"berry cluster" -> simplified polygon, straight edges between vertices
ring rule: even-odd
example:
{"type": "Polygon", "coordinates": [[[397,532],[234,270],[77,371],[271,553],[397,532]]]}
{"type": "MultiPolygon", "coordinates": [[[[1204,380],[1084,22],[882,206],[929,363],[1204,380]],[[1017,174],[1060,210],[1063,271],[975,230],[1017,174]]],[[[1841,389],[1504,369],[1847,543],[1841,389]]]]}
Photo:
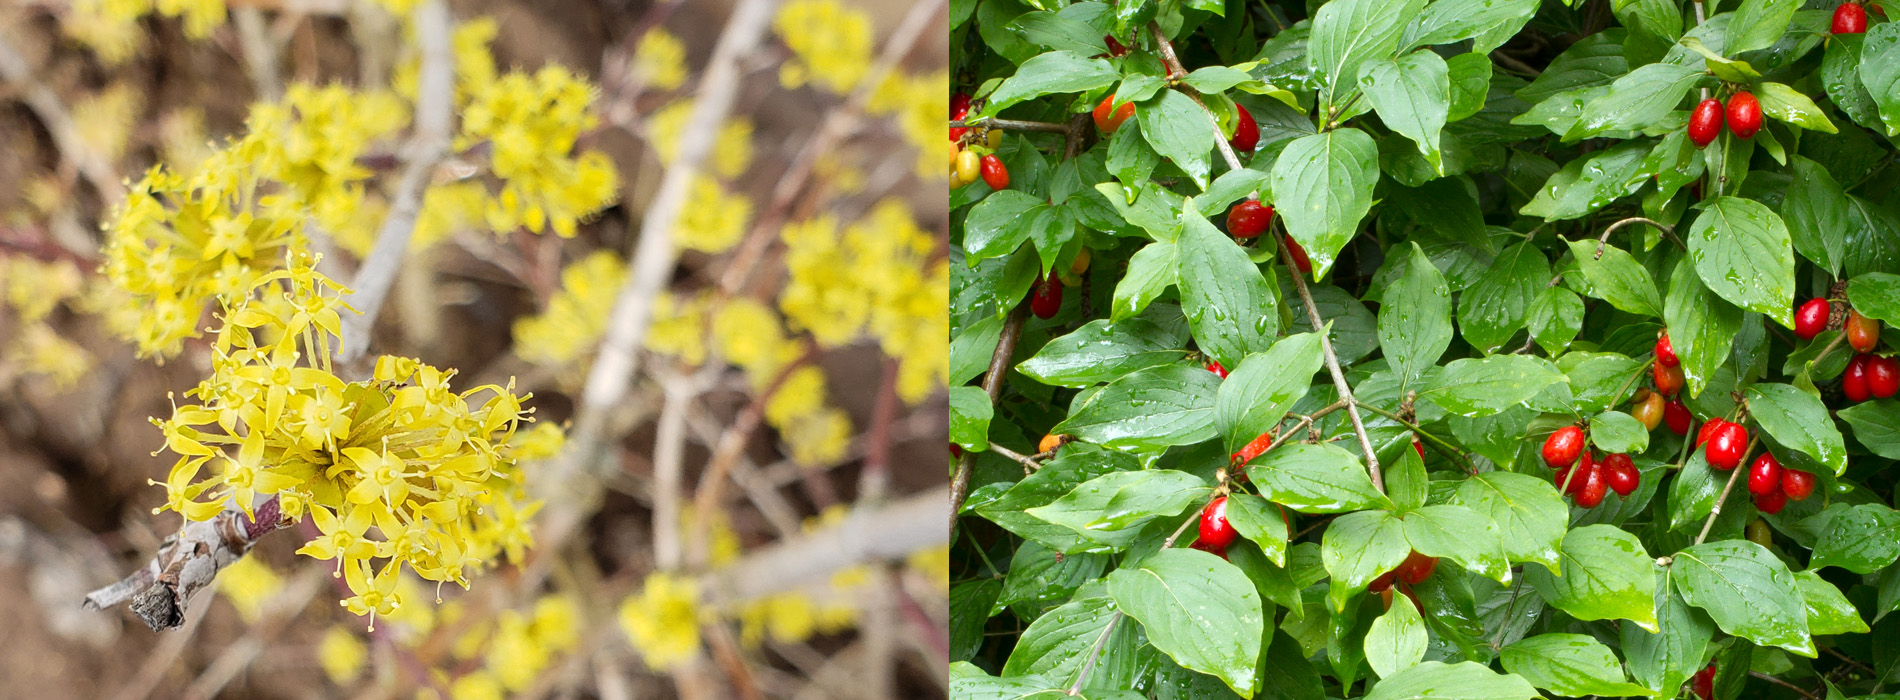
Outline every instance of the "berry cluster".
{"type": "Polygon", "coordinates": [[[1654,361],[1651,367],[1653,384],[1658,392],[1665,396],[1674,397],[1678,395],[1683,387],[1685,380],[1679,357],[1675,354],[1667,332],[1659,335],[1654,351],[1654,361]]]}
{"type": "Polygon", "coordinates": [[[1725,108],[1722,102],[1714,98],[1704,99],[1693,111],[1687,126],[1687,133],[1698,149],[1708,146],[1723,130],[1726,111],[1726,127],[1738,138],[1749,139],[1762,128],[1762,110],[1759,102],[1753,94],[1745,90],[1739,90],[1730,96],[1725,108]]]}
{"type": "Polygon", "coordinates": [[[1386,606],[1390,608],[1392,592],[1395,583],[1399,584],[1398,590],[1412,600],[1415,606],[1423,610],[1411,588],[1429,578],[1434,571],[1438,562],[1438,558],[1425,555],[1414,550],[1408,554],[1407,558],[1395,568],[1375,578],[1368,586],[1369,591],[1379,593],[1382,597],[1386,606]]]}
{"type": "MultiPolygon", "coordinates": [[[[1900,392],[1900,359],[1872,354],[1879,344],[1881,321],[1864,316],[1849,307],[1841,324],[1844,339],[1857,353],[1849,362],[1842,378],[1842,389],[1848,399],[1856,403],[1874,399],[1889,398],[1900,392]]],[[[1795,316],[1795,333],[1804,340],[1811,340],[1829,327],[1834,315],[1834,304],[1822,297],[1809,300],[1797,309],[1795,316]]]]}
{"type": "Polygon", "coordinates": [[[1613,491],[1620,496],[1628,496],[1640,486],[1641,475],[1628,454],[1617,453],[1598,459],[1585,446],[1587,439],[1583,429],[1573,425],[1556,430],[1547,438],[1542,448],[1542,458],[1555,471],[1554,482],[1560,491],[1569,494],[1578,506],[1587,509],[1600,505],[1608,492],[1613,491]]]}
{"type": "MultiPolygon", "coordinates": [[[[973,127],[949,127],[950,184],[953,189],[969,185],[980,178],[993,190],[1006,189],[1009,183],[1009,175],[1006,167],[994,152],[1001,147],[1003,134],[1000,129],[985,127],[975,131],[976,137],[972,139],[973,127]]],[[[952,98],[950,105],[950,119],[961,120],[968,116],[972,105],[970,95],[958,92],[952,98]]]]}

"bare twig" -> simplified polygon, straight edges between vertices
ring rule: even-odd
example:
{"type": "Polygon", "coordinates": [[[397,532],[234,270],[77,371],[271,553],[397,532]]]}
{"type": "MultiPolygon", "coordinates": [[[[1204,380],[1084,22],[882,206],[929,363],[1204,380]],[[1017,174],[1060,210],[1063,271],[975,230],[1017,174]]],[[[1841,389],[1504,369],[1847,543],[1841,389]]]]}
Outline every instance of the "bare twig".
{"type": "Polygon", "coordinates": [[[1359,405],[1344,375],[1327,333],[1325,324],[1302,275],[1298,273],[1290,253],[1283,240],[1280,245],[1283,262],[1293,274],[1289,274],[1315,332],[1319,333],[1325,362],[1350,419],[1365,456],[1370,477],[1376,489],[1384,494],[1382,473],[1376,455],[1358,409],[1359,405]]]}
{"type": "Polygon", "coordinates": [[[680,531],[681,516],[680,508],[686,414],[694,394],[686,378],[675,378],[665,383],[665,399],[656,430],[655,437],[652,527],[654,542],[654,560],[656,568],[663,570],[677,569],[683,561],[680,531]]]}
{"type": "Polygon", "coordinates": [[[232,7],[231,12],[257,99],[265,101],[275,101],[281,98],[283,90],[276,42],[271,37],[260,10],[254,7],[232,7]]]}
{"type": "Polygon", "coordinates": [[[1747,458],[1758,444],[1760,440],[1758,436],[1753,438],[1743,453],[1742,463],[1731,469],[1731,475],[1717,499],[1701,530],[1693,544],[1698,545],[1703,543],[1711,530],[1713,523],[1722,511],[1722,507],[1742,473],[1748,471],[1747,458]]]}
{"type": "Polygon", "coordinates": [[[993,443],[989,445],[989,450],[1001,456],[1008,458],[1021,464],[1027,469],[1032,472],[1040,469],[1041,465],[1036,459],[1030,456],[1023,455],[1000,445],[993,443]]]}
{"type": "MultiPolygon", "coordinates": [[[[1026,300],[1011,311],[999,338],[998,346],[993,352],[989,368],[984,379],[983,386],[993,405],[1000,397],[1005,376],[1007,372],[1029,310],[1026,300]]],[[[951,481],[949,524],[948,532],[954,534],[958,523],[958,515],[967,496],[976,457],[974,453],[966,451],[960,458],[951,481]]]]}
{"type": "Polygon", "coordinates": [[[1789,689],[1810,700],[1819,700],[1820,697],[1807,690],[1769,674],[1751,670],[1748,674],[1752,677],[1763,680],[1789,689]]]}
{"type": "Polygon", "coordinates": [[[185,621],[185,609],[193,596],[212,585],[218,572],[244,556],[257,540],[285,525],[277,499],[272,497],[255,504],[254,521],[233,503],[208,520],[187,523],[167,539],[146,565],[118,582],[91,592],[85,597],[85,607],[101,609],[129,601],[132,608],[153,630],[173,629],[185,621]]]}
{"type": "Polygon", "coordinates": [[[1599,244],[1594,255],[1594,259],[1601,259],[1604,252],[1607,241],[1612,233],[1618,229],[1632,223],[1642,223],[1656,227],[1665,232],[1673,234],[1673,227],[1644,217],[1628,217],[1612,224],[1605,229],[1598,239],[1599,244]]]}
{"type": "Polygon", "coordinates": [[[984,128],[999,129],[1007,131],[1019,131],[1053,133],[1065,133],[1069,130],[1067,124],[990,118],[985,118],[968,121],[953,120],[948,123],[950,128],[984,128]]]}
{"type": "Polygon", "coordinates": [[[867,451],[861,469],[859,484],[859,506],[874,506],[883,500],[888,490],[891,432],[900,404],[896,388],[900,368],[898,359],[886,357],[883,363],[882,374],[869,428],[867,451]]]}
{"type": "Polygon", "coordinates": [[[1065,693],[1070,696],[1075,696],[1079,695],[1085,681],[1099,659],[1109,637],[1115,632],[1124,616],[1122,612],[1118,610],[1113,615],[1092,646],[1090,654],[1081,668],[1075,681],[1065,693]]]}
{"type": "Polygon", "coordinates": [[[752,552],[739,561],[709,574],[704,580],[708,600],[718,603],[736,603],[791,590],[824,580],[836,571],[865,562],[899,558],[928,547],[941,546],[945,541],[943,531],[936,529],[942,521],[947,500],[947,488],[940,488],[891,501],[882,508],[854,510],[834,525],[752,552]]]}
{"type": "Polygon", "coordinates": [[[342,323],[342,342],[337,361],[349,367],[366,356],[371,330],[402,266],[421,208],[423,196],[437,165],[450,151],[455,66],[451,39],[453,21],[445,0],[427,0],[414,9],[413,22],[422,57],[414,131],[406,147],[406,162],[388,212],[380,227],[375,245],[353,279],[351,301],[361,315],[346,315],[342,323]]]}

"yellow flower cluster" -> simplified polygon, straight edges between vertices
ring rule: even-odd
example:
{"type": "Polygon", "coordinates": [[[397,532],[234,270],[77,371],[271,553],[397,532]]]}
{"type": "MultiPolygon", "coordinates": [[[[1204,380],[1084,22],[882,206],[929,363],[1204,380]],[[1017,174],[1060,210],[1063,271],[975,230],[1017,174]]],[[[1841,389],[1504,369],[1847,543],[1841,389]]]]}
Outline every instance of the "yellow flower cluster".
{"type": "Polygon", "coordinates": [[[612,251],[595,252],[567,266],[561,274],[562,287],[550,300],[547,308],[537,315],[518,319],[514,326],[514,340],[517,355],[532,363],[552,368],[563,368],[586,355],[598,345],[605,333],[607,321],[626,275],[625,266],[612,251]]]}
{"type": "Polygon", "coordinates": [[[867,217],[841,230],[833,217],[825,216],[785,226],[782,236],[787,246],[786,263],[792,277],[780,298],[780,306],[793,326],[809,331],[822,347],[836,347],[852,342],[867,333],[877,337],[886,354],[901,361],[898,391],[907,402],[919,401],[947,382],[947,339],[948,263],[933,256],[937,243],[931,235],[917,226],[906,206],[894,199],[879,203],[867,217]]]}
{"type": "Polygon", "coordinates": [[[775,18],[774,27],[795,56],[780,67],[780,83],[792,89],[811,83],[838,94],[849,92],[862,80],[872,64],[873,25],[868,13],[849,8],[836,0],[794,0],[783,5],[775,18]]]}
{"type": "Polygon", "coordinates": [[[480,646],[485,652],[485,672],[493,676],[502,688],[511,692],[524,691],[558,656],[574,648],[580,640],[582,614],[579,605],[568,595],[554,595],[539,598],[530,612],[526,614],[513,610],[503,611],[493,623],[477,629],[477,633],[486,632],[486,639],[480,646]]]}
{"type": "Polygon", "coordinates": [[[21,256],[0,257],[0,300],[13,310],[19,323],[17,331],[0,350],[0,357],[9,371],[48,377],[60,391],[69,389],[94,366],[93,356],[80,345],[60,335],[49,323],[50,314],[64,301],[82,302],[85,280],[79,269],[72,263],[64,260],[45,262],[21,256]]]}
{"type": "Polygon", "coordinates": [[[360,675],[367,658],[367,646],[349,629],[337,624],[327,629],[319,642],[317,653],[319,664],[331,681],[340,686],[351,683],[360,675]]]}
{"type": "Polygon", "coordinates": [[[127,85],[120,83],[73,103],[72,113],[73,123],[86,147],[111,162],[117,162],[123,155],[133,127],[143,106],[140,94],[127,85]]]}
{"type": "Polygon", "coordinates": [[[253,622],[258,620],[269,600],[283,589],[282,577],[256,557],[244,557],[219,572],[216,582],[219,591],[228,599],[244,621],[253,622]]]}
{"type": "Polygon", "coordinates": [[[523,227],[538,233],[550,228],[565,238],[576,235],[578,222],[614,202],[617,196],[617,171],[604,154],[593,150],[576,157],[571,156],[580,133],[595,126],[598,118],[592,113],[593,86],[564,67],[549,65],[531,75],[519,72],[505,74],[484,85],[470,86],[457,148],[465,150],[485,142],[490,150],[489,169],[504,182],[501,192],[486,206],[485,216],[490,228],[501,232],[523,227]]]}
{"type": "Polygon", "coordinates": [[[179,455],[164,484],[168,508],[196,521],[210,518],[232,500],[248,512],[260,498],[276,494],[287,518],[310,516],[322,534],[298,551],[320,559],[333,559],[353,594],[342,603],[357,615],[387,615],[402,607],[398,574],[405,566],[427,580],[467,585],[466,572],[503,552],[518,560],[529,539],[526,522],[539,505],[527,502],[511,438],[528,413],[511,389],[490,385],[455,394],[448,385],[453,374],[407,358],[379,357],[371,380],[346,383],[331,372],[328,351],[339,337],[341,288],[294,255],[291,268],[260,275],[249,290],[225,297],[224,323],[214,347],[213,374],[188,393],[201,403],[176,407],[170,420],[158,421],[169,451],[179,455]]]}
{"type": "MultiPolygon", "coordinates": [[[[734,117],[722,124],[709,161],[709,170],[722,178],[731,179],[743,173],[749,165],[753,156],[752,143],[753,125],[751,121],[742,117],[734,117]]],[[[680,100],[665,105],[649,116],[646,124],[649,136],[648,141],[655,149],[662,164],[670,164],[677,155],[683,132],[690,119],[693,106],[692,100],[680,100]]]]}
{"type": "MultiPolygon", "coordinates": [[[[844,458],[854,431],[849,416],[841,409],[829,405],[822,371],[808,365],[792,369],[779,389],[767,400],[766,422],[778,431],[794,461],[807,466],[821,466],[844,458]]],[[[779,315],[763,303],[746,297],[727,300],[711,318],[711,334],[722,358],[745,370],[756,390],[763,391],[792,362],[805,352],[802,344],[788,334],[779,315]]]]}
{"type": "Polygon", "coordinates": [[[618,618],[622,629],[650,668],[660,671],[670,670],[691,659],[698,653],[700,642],[698,587],[694,579],[661,573],[648,576],[640,593],[626,599],[621,605],[618,618]]]}
{"type": "Polygon", "coordinates": [[[702,174],[694,180],[688,195],[688,200],[677,222],[674,236],[676,243],[683,248],[710,253],[721,253],[735,246],[744,236],[752,214],[752,201],[745,196],[728,192],[716,179],[702,174]]]}
{"type": "Polygon", "coordinates": [[[102,61],[110,65],[120,64],[138,52],[144,35],[138,20],[145,15],[155,13],[168,17],[182,18],[186,34],[193,39],[207,38],[213,30],[224,23],[226,8],[223,0],[74,0],[62,20],[62,26],[67,35],[93,49],[102,61]]]}
{"type": "Polygon", "coordinates": [[[305,250],[304,217],[311,213],[326,225],[345,230],[362,208],[362,181],[372,174],[355,162],[373,140],[400,128],[408,116],[400,100],[387,93],[357,93],[342,87],[293,86],[281,102],[253,106],[246,135],[183,171],[156,166],[135,184],[108,224],[103,270],[114,285],[130,295],[132,302],[147,310],[130,334],[142,357],[176,355],[184,338],[198,336],[198,322],[207,303],[213,298],[247,295],[261,274],[284,267],[291,252],[305,250]]]}
{"type": "Polygon", "coordinates": [[[674,90],[684,84],[687,70],[685,65],[686,53],[684,44],[678,37],[662,28],[654,27],[642,36],[632,59],[632,71],[640,76],[646,86],[660,90],[674,90]]]}

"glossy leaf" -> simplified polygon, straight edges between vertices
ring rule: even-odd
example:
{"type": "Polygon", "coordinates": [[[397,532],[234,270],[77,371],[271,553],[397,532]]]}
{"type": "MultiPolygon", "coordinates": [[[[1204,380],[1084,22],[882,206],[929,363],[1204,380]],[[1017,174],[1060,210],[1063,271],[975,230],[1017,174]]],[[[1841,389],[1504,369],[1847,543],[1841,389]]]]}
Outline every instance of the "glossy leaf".
{"type": "Polygon", "coordinates": [[[1647,689],[1626,681],[1622,668],[1611,649],[1588,635],[1557,633],[1547,633],[1524,639],[1500,650],[1503,665],[1506,670],[1524,678],[1533,685],[1562,696],[1577,697],[1588,695],[1616,696],[1649,695],[1647,689]]]}
{"type": "Polygon", "coordinates": [[[1214,436],[1213,411],[1219,378],[1201,368],[1182,365],[1170,365],[1151,368],[1128,374],[1108,384],[1082,405],[1074,408],[1069,416],[1051,431],[1111,447],[1151,447],[1196,443],[1214,436]]]}
{"type": "Polygon", "coordinates": [[[1818,398],[1791,385],[1783,384],[1757,383],[1747,389],[1747,399],[1751,414],[1766,432],[1781,444],[1801,451],[1834,470],[1836,476],[1842,475],[1847,467],[1847,456],[1841,435],[1830,418],[1827,407],[1818,398]]]}
{"type": "Polygon", "coordinates": [[[1212,554],[1186,549],[1166,548],[1111,573],[1107,578],[1108,594],[1125,614],[1140,622],[1150,643],[1185,668],[1216,676],[1242,697],[1252,697],[1264,626],[1261,602],[1253,586],[1240,571],[1212,554]]]}
{"type": "Polygon", "coordinates": [[[1381,682],[1366,695],[1366,700],[1527,700],[1540,697],[1528,681],[1517,675],[1496,673],[1482,664],[1470,662],[1447,664],[1436,661],[1426,661],[1399,672],[1381,682]]]}
{"type": "MultiPolygon", "coordinates": [[[[1354,128],[1341,128],[1330,132],[1300,138],[1290,143],[1275,162],[1272,180],[1276,208],[1291,235],[1305,250],[1311,262],[1315,280],[1325,275],[1339,251],[1356,233],[1372,202],[1372,190],[1378,179],[1377,148],[1370,136],[1354,128]]],[[[1338,4],[1369,3],[1381,0],[1341,0],[1338,4]]]]}
{"type": "Polygon", "coordinates": [[[1273,310],[1277,304],[1277,288],[1232,240],[1224,236],[1200,215],[1188,212],[1183,214],[1184,229],[1178,245],[1177,285],[1180,289],[1183,310],[1198,346],[1228,367],[1234,368],[1250,353],[1266,351],[1279,331],[1279,315],[1273,310]]]}
{"type": "Polygon", "coordinates": [[[1451,96],[1448,67],[1443,58],[1427,49],[1406,54],[1395,60],[1378,60],[1366,64],[1358,81],[1365,97],[1387,126],[1413,140],[1421,153],[1442,175],[1443,169],[1439,150],[1439,134],[1447,120],[1451,96]]]}
{"type": "Polygon", "coordinates": [[[1426,399],[1454,414],[1468,416],[1489,415],[1529,400],[1553,384],[1567,381],[1547,360],[1523,355],[1500,355],[1482,359],[1460,359],[1447,364],[1436,381],[1420,394],[1421,400],[1426,399]]]}
{"type": "Polygon", "coordinates": [[[1391,502],[1374,488],[1364,466],[1356,456],[1335,445],[1287,444],[1274,449],[1246,471],[1265,498],[1305,513],[1335,513],[1370,508],[1391,507],[1391,502]]]}
{"type": "Polygon", "coordinates": [[[1685,258],[1676,265],[1669,279],[1668,293],[1664,300],[1664,318],[1669,330],[1672,347],[1681,363],[1688,394],[1692,397],[1699,395],[1718,369],[1728,363],[1733,342],[1743,323],[1743,311],[1708,290],[1694,269],[1692,262],[1685,258]]]}
{"type": "Polygon", "coordinates": [[[1405,560],[1411,549],[1407,544],[1404,523],[1392,514],[1384,511],[1370,510],[1349,513],[1335,519],[1326,527],[1321,546],[1322,561],[1331,578],[1328,600],[1334,612],[1346,610],[1347,601],[1365,590],[1370,582],[1382,574],[1392,570],[1405,560]]]}
{"type": "Polygon", "coordinates": [[[1565,533],[1561,551],[1561,576],[1544,566],[1527,567],[1525,575],[1547,602],[1581,620],[1624,619],[1652,632],[1658,630],[1653,598],[1657,579],[1655,562],[1633,535],[1616,527],[1598,524],[1577,528],[1565,533]]]}
{"type": "Polygon", "coordinates": [[[1809,635],[1804,604],[1795,586],[1793,575],[1781,561],[1759,545],[1746,540],[1726,540],[1695,545],[1673,555],[1672,580],[1686,602],[1707,612],[1724,632],[1748,639],[1760,645],[1779,647],[1812,658],[1816,653],[1809,635]]]}
{"type": "Polygon", "coordinates": [[[1739,307],[1764,314],[1786,327],[1792,327],[1792,307],[1794,280],[1794,259],[1788,230],[1778,215],[1759,202],[1737,197],[1719,197],[1712,200],[1696,219],[1687,236],[1690,256],[1703,281],[1711,291],[1739,307]]]}
{"type": "Polygon", "coordinates": [[[1181,361],[1186,355],[1183,338],[1158,324],[1142,318],[1131,318],[1117,322],[1101,319],[1089,322],[1077,330],[1047,342],[1034,356],[1018,365],[1016,371],[1045,384],[1078,388],[1113,380],[1135,371],[1181,361]]]}
{"type": "Polygon", "coordinates": [[[1442,275],[1415,242],[1403,266],[1403,274],[1386,289],[1378,320],[1380,343],[1388,362],[1399,372],[1402,387],[1409,385],[1429,367],[1435,365],[1452,341],[1451,306],[1450,291],[1442,275]]]}
{"type": "Polygon", "coordinates": [[[1249,355],[1234,367],[1217,392],[1215,406],[1215,426],[1225,440],[1224,449],[1231,454],[1277,425],[1292,406],[1306,394],[1323,363],[1320,336],[1311,332],[1285,337],[1264,352],[1249,355]]]}
{"type": "Polygon", "coordinates": [[[1372,623],[1364,642],[1366,660],[1375,674],[1384,678],[1417,664],[1422,660],[1429,640],[1424,622],[1408,596],[1395,595],[1387,612],[1372,623]]]}
{"type": "Polygon", "coordinates": [[[1814,555],[1810,565],[1811,569],[1836,566],[1861,574],[1872,573],[1888,566],[1900,557],[1900,513],[1883,505],[1870,503],[1853,506],[1830,518],[1813,547],[1814,555]]]}

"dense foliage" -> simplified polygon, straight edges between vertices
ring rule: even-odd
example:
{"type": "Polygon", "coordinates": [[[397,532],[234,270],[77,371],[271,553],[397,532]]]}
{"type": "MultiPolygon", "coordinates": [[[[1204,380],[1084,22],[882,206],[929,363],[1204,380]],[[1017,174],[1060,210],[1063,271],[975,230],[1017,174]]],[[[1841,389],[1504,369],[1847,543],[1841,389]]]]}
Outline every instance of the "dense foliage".
{"type": "Polygon", "coordinates": [[[1218,698],[1871,697],[1900,688],[1900,524],[1892,470],[1900,445],[1900,368],[1887,324],[1900,323],[1900,139],[1900,6],[1828,0],[1578,0],[1333,0],[1329,2],[969,0],[952,4],[952,176],[951,424],[953,497],[952,694],[958,697],[1218,698]]]}

